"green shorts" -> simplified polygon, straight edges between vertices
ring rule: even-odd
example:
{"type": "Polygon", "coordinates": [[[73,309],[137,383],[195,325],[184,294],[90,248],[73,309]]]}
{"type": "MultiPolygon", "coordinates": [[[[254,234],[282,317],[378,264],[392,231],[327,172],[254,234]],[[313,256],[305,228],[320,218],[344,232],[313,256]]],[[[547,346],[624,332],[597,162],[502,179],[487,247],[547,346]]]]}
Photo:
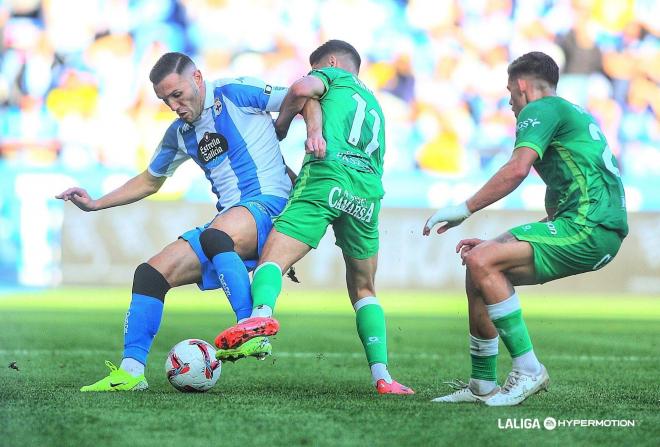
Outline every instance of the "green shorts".
{"type": "Polygon", "coordinates": [[[533,246],[536,277],[540,284],[564,277],[600,269],[611,261],[617,253],[622,242],[622,238],[617,232],[606,229],[600,226],[590,227],[574,223],[571,219],[561,218],[548,222],[538,222],[522,225],[509,230],[518,240],[528,242],[533,246]]]}
{"type": "Polygon", "coordinates": [[[276,219],[274,225],[276,230],[316,249],[328,226],[332,224],[337,244],[345,255],[357,259],[367,259],[378,253],[379,244],[378,219],[382,194],[382,187],[378,176],[357,171],[336,162],[312,162],[304,166],[297,180],[286,207],[276,219]]]}

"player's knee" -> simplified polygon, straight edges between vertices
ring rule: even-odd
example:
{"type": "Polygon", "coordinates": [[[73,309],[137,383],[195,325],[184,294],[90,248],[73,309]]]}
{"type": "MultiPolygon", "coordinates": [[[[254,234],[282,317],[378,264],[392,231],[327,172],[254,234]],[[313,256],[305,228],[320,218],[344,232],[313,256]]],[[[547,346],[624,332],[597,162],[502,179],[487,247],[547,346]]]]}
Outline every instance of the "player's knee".
{"type": "Polygon", "coordinates": [[[463,256],[463,260],[465,264],[473,279],[477,279],[480,275],[490,270],[491,265],[488,254],[485,250],[481,250],[476,247],[468,252],[463,256]]]}
{"type": "Polygon", "coordinates": [[[212,260],[217,254],[221,253],[234,251],[234,242],[230,236],[226,233],[224,231],[213,228],[207,228],[200,234],[200,242],[202,249],[209,260],[212,260]]]}
{"type": "Polygon", "coordinates": [[[151,265],[147,263],[142,263],[136,268],[134,276],[132,293],[153,297],[162,301],[164,301],[164,297],[171,287],[163,275],[151,265]]]}

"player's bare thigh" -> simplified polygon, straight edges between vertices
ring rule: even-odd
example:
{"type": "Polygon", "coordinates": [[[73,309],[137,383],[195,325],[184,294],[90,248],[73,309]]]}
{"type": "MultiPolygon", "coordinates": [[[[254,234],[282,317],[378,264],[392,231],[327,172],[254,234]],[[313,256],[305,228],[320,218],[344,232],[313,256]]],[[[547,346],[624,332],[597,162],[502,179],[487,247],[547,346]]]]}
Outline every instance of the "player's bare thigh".
{"type": "Polygon", "coordinates": [[[201,278],[201,266],[197,256],[188,242],[182,239],[178,240],[166,246],[161,252],[149,259],[148,263],[162,274],[171,287],[176,287],[181,285],[197,283],[201,278]]]}
{"type": "Polygon", "coordinates": [[[210,227],[223,231],[234,241],[234,249],[239,256],[243,259],[253,259],[257,258],[257,229],[255,220],[251,212],[246,208],[242,206],[236,206],[219,215],[211,222],[210,227]]]}
{"type": "Polygon", "coordinates": [[[278,264],[284,273],[296,262],[301,259],[311,250],[310,246],[290,236],[279,232],[273,227],[262,250],[261,256],[259,259],[259,264],[270,262],[278,264]]]}
{"type": "Polygon", "coordinates": [[[352,304],[365,297],[376,296],[375,285],[375,276],[377,268],[378,254],[366,259],[355,259],[344,254],[344,258],[346,267],[346,282],[347,288],[352,304]]]}
{"type": "Polygon", "coordinates": [[[492,269],[504,273],[513,286],[522,285],[536,284],[533,247],[527,242],[518,240],[511,233],[507,232],[493,239],[481,242],[462,254],[463,261],[470,269],[492,269]]]}

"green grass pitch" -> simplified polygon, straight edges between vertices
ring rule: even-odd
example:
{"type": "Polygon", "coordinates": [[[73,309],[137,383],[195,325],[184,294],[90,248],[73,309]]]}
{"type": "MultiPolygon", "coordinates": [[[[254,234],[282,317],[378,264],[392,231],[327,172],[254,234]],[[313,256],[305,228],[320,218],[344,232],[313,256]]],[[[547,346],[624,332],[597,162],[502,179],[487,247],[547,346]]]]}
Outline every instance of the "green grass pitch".
{"type": "MultiPolygon", "coordinates": [[[[277,316],[283,328],[273,341],[275,355],[262,362],[251,359],[224,365],[217,387],[205,394],[181,394],[168,385],[164,372],[165,355],[171,346],[186,337],[213,340],[217,332],[233,322],[227,300],[218,292],[201,293],[194,288],[172,290],[166,300],[164,319],[150,355],[146,373],[151,389],[142,393],[79,393],[79,387],[96,381],[108,372],[102,361],[120,362],[124,314],[131,296],[126,289],[64,289],[51,291],[6,293],[0,297],[0,446],[80,446],[205,445],[247,446],[348,445],[372,446],[481,445],[658,445],[660,438],[660,298],[637,296],[529,296],[521,289],[523,309],[536,351],[551,375],[550,392],[538,394],[516,408],[492,408],[471,404],[450,406],[428,402],[449,390],[442,382],[455,378],[467,379],[470,371],[465,297],[461,294],[383,291],[379,297],[387,315],[391,373],[397,380],[416,389],[415,396],[379,396],[375,393],[356,331],[353,311],[344,292],[312,291],[300,292],[290,287],[278,301],[277,316]],[[560,419],[635,420],[635,427],[560,427],[550,432],[542,427],[545,417],[560,419]],[[501,429],[507,420],[541,420],[541,429],[501,429]],[[15,361],[19,371],[7,366],[15,361]]],[[[502,344],[498,372],[503,381],[511,363],[502,344]]]]}

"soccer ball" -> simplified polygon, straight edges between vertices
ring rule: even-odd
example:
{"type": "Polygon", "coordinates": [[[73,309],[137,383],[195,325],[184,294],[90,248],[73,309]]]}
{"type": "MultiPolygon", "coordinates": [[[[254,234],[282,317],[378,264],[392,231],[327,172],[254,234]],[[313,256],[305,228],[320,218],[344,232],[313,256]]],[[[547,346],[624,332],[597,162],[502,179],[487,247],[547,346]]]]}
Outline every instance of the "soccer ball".
{"type": "Polygon", "coordinates": [[[221,362],[215,359],[215,348],[205,341],[197,339],[187,339],[178,343],[170,350],[165,363],[165,370],[169,381],[173,387],[182,392],[204,392],[213,387],[219,378],[221,373],[221,362]]]}

